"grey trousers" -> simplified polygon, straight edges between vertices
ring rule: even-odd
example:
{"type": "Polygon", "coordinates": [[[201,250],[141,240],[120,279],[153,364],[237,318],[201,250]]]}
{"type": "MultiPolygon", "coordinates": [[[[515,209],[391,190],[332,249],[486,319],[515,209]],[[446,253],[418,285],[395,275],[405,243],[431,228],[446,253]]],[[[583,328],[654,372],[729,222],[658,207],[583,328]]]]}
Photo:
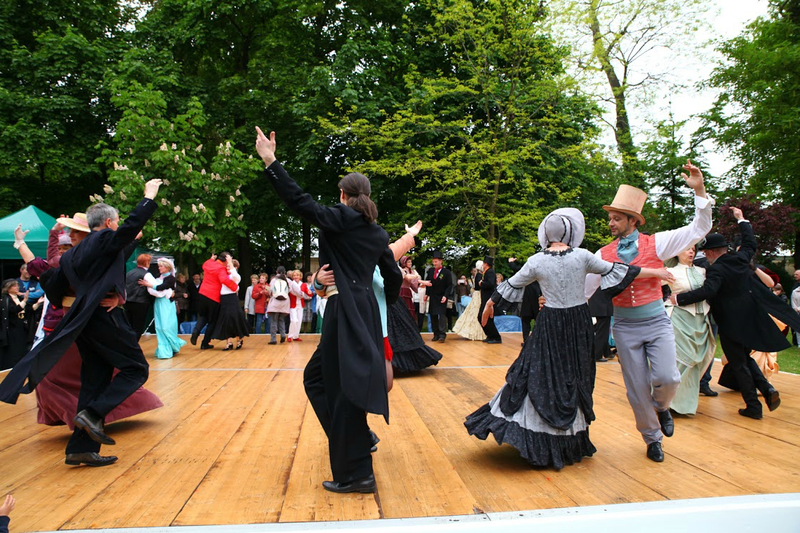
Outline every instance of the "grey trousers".
{"type": "Polygon", "coordinates": [[[629,402],[634,412],[637,428],[648,445],[654,442],[660,442],[663,437],[656,411],[667,411],[680,383],[680,375],[677,369],[675,340],[673,326],[665,312],[657,316],[643,319],[627,319],[615,317],[613,331],[629,402]]]}

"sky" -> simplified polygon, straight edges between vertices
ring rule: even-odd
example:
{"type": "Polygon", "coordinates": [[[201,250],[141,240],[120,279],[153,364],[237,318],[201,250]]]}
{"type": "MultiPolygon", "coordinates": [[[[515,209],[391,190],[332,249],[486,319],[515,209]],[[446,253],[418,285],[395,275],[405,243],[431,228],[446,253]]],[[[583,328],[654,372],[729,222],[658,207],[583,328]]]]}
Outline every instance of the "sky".
{"type": "MultiPolygon", "coordinates": [[[[689,119],[685,133],[686,138],[699,126],[699,121],[691,119],[696,115],[710,109],[717,93],[711,90],[700,90],[693,86],[698,82],[709,78],[717,60],[721,60],[721,55],[714,51],[714,46],[710,44],[706,47],[704,60],[698,57],[679,57],[667,50],[654,51],[647,61],[664,61],[671,64],[676,63],[682,65],[673,72],[690,87],[680,93],[663,93],[650,105],[643,107],[633,105],[629,111],[634,129],[642,125],[647,126],[646,120],[668,119],[670,109],[676,121],[689,119]]],[[[708,41],[715,40],[722,41],[731,39],[741,34],[748,24],[758,17],[767,15],[768,9],[768,0],[708,0],[713,5],[710,11],[713,19],[710,23],[708,30],[697,36],[701,40],[708,41]]],[[[710,142],[706,147],[710,173],[716,176],[723,176],[733,167],[734,161],[710,142]]],[[[614,146],[613,132],[608,128],[601,140],[603,144],[614,146]]],[[[637,145],[646,140],[646,136],[634,131],[634,137],[637,145]]],[[[606,114],[606,120],[613,122],[613,112],[606,114]]]]}

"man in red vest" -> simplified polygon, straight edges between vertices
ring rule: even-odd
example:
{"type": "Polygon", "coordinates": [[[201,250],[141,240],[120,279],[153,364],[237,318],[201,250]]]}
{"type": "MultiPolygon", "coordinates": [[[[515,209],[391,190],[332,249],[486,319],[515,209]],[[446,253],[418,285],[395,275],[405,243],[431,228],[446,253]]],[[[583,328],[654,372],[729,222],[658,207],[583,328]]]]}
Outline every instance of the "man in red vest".
{"type": "Polygon", "coordinates": [[[200,350],[214,348],[209,343],[219,311],[221,289],[223,284],[234,291],[239,288],[236,283],[230,279],[225,262],[229,254],[223,251],[218,257],[214,255],[202,265],[204,273],[203,282],[200,287],[198,298],[198,318],[191,336],[191,343],[195,346],[203,327],[207,325],[206,333],[201,344],[200,350]]]}
{"type": "MultiPolygon", "coordinates": [[[[613,331],[630,405],[633,409],[637,427],[647,445],[647,458],[661,463],[664,459],[661,443],[663,436],[672,436],[675,427],[668,408],[680,383],[680,377],[676,364],[676,351],[673,327],[664,307],[659,279],[653,278],[638,278],[614,299],[614,322],[613,331]]],[[[646,223],[641,211],[647,198],[645,191],[626,185],[621,185],[611,205],[602,207],[608,212],[610,232],[616,239],[598,251],[597,255],[607,261],[617,261],[642,267],[662,268],[664,260],[674,257],[702,239],[712,227],[711,212],[714,202],[706,194],[703,177],[699,168],[688,162],[683,167],[690,175],[682,174],[686,184],[694,190],[696,212],[694,220],[688,225],[678,229],[649,235],[640,233],[638,228],[646,223]]],[[[600,282],[600,276],[590,274],[587,278],[587,298],[593,294],[600,282]]]]}

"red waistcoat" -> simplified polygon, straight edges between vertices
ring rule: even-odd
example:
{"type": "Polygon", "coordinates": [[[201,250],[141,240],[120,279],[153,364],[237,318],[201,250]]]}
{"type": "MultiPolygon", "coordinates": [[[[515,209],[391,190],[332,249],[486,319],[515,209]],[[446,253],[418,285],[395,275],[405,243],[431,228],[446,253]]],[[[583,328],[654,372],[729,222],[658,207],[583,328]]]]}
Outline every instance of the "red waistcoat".
{"type": "MultiPolygon", "coordinates": [[[[624,307],[628,308],[646,305],[662,298],[661,281],[657,278],[636,278],[625,290],[613,299],[613,304],[618,307],[624,307]]],[[[663,268],[663,261],[656,255],[655,242],[655,235],[648,235],[640,234],[638,241],[638,254],[630,264],[641,267],[652,268],[663,268]]],[[[601,248],[601,255],[603,260],[611,262],[622,262],[617,253],[619,239],[601,248]]]]}

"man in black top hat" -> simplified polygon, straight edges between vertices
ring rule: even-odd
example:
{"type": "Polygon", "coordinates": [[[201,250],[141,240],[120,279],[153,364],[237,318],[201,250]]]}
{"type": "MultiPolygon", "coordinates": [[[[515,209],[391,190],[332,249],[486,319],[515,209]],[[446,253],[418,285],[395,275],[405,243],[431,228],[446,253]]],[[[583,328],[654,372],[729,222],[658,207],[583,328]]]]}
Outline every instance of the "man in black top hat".
{"type": "Polygon", "coordinates": [[[426,274],[425,281],[429,282],[426,293],[429,298],[429,312],[433,333],[433,341],[445,342],[447,327],[447,299],[453,299],[454,290],[452,276],[449,269],[443,267],[443,258],[441,252],[437,250],[433,252],[432,260],[433,268],[429,269],[426,274]]]}
{"type": "MultiPolygon", "coordinates": [[[[490,256],[485,256],[483,263],[483,276],[479,284],[481,296],[481,303],[478,315],[478,319],[480,322],[486,304],[491,297],[497,287],[497,277],[493,269],[494,257],[490,256]]],[[[494,323],[493,317],[489,317],[486,325],[482,326],[487,338],[482,341],[491,344],[498,344],[502,343],[502,339],[494,323]]]]}
{"type": "Polygon", "coordinates": [[[770,315],[794,327],[800,327],[800,319],[751,272],[750,262],[756,251],[756,243],[751,224],[744,219],[740,209],[732,208],[742,235],[742,245],[738,251],[728,251],[728,244],[722,235],[711,234],[697,247],[703,250],[711,265],[707,270],[704,285],[695,290],[671,296],[672,304],[682,306],[706,300],[710,303],[712,314],[719,328],[720,342],[728,360],[728,364],[746,404],[746,408],[738,410],[740,415],[756,419],[762,418],[762,407],[757,395],[757,390],[761,391],[768,409],[772,412],[780,403],[779,394],[766,379],[750,354],[752,350],[776,352],[789,347],[787,340],[776,326],[770,315]]]}

